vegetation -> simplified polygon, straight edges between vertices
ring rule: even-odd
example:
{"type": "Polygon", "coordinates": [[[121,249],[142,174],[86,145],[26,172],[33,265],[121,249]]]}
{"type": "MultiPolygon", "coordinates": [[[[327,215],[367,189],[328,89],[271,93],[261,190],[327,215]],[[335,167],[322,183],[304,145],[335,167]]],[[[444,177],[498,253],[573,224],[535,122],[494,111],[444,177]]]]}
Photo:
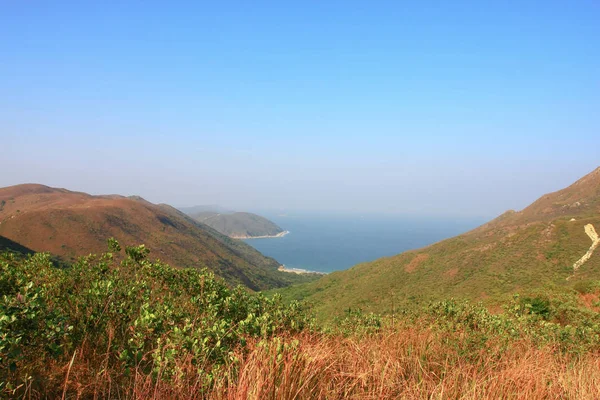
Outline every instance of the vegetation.
{"type": "MultiPolygon", "coordinates": [[[[178,269],[161,262],[148,260],[149,250],[144,245],[122,248],[116,239],[108,239],[109,253],[85,256],[71,265],[56,263],[48,253],[36,253],[0,236],[0,277],[0,397],[25,398],[230,399],[443,398],[460,399],[504,398],[593,399],[600,393],[600,259],[595,255],[575,272],[572,265],[590,245],[582,226],[599,223],[600,168],[568,189],[544,197],[520,213],[511,212],[471,232],[427,248],[356,266],[348,271],[331,274],[317,282],[292,287],[282,292],[289,298],[309,298],[314,304],[286,300],[278,294],[258,294],[226,281],[206,269],[178,269]]],[[[193,223],[171,207],[149,205],[142,199],[127,199],[127,205],[144,207],[168,229],[186,230],[193,223]]],[[[207,227],[202,232],[205,242],[220,240],[236,255],[246,246],[207,227]]],[[[260,264],[260,254],[230,260],[248,263],[243,266],[260,264]]],[[[86,214],[68,215],[78,221],[88,221],[86,214]]],[[[17,204],[4,209],[12,215],[17,204]]]]}
{"type": "Polygon", "coordinates": [[[284,304],[277,296],[271,298],[251,293],[240,287],[233,290],[207,270],[177,269],[147,259],[148,250],[144,245],[122,249],[117,240],[110,239],[108,253],[82,258],[73,265],[62,269],[53,265],[48,254],[21,255],[12,251],[0,255],[0,397],[51,398],[112,398],[243,399],[424,398],[480,399],[485,398],[594,398],[600,390],[600,316],[594,309],[580,304],[578,295],[597,296],[598,280],[579,285],[579,291],[555,296],[539,294],[528,297],[514,296],[501,313],[491,313],[487,308],[461,301],[446,300],[410,309],[400,307],[387,317],[352,309],[326,326],[316,326],[309,310],[299,303],[284,304]]]}
{"type": "Polygon", "coordinates": [[[600,229],[600,167],[568,188],[544,196],[521,212],[508,212],[493,221],[465,234],[416,250],[358,265],[348,270],[332,273],[317,281],[277,291],[286,299],[307,300],[313,303],[319,319],[328,320],[342,313],[349,307],[382,313],[391,313],[395,307],[412,307],[451,297],[483,302],[490,307],[496,307],[509,301],[515,292],[527,294],[541,290],[568,293],[584,282],[600,278],[600,254],[595,254],[575,272],[572,265],[590,248],[591,242],[583,228],[589,223],[600,229]]]}
{"type": "Polygon", "coordinates": [[[260,290],[282,287],[295,283],[315,280],[314,276],[301,276],[278,271],[279,262],[262,254],[242,241],[232,239],[197,221],[168,205],[155,205],[137,196],[129,198],[115,195],[107,196],[97,196],[39,185],[19,185],[0,189],[0,199],[8,199],[0,214],[0,235],[32,250],[49,252],[66,262],[73,262],[80,256],[104,251],[106,237],[116,237],[122,244],[132,245],[143,243],[156,251],[154,256],[173,266],[183,268],[207,268],[233,286],[241,284],[253,290],[260,290]]]}
{"type": "Polygon", "coordinates": [[[37,253],[24,258],[15,253],[4,253],[0,259],[0,393],[7,395],[42,394],[51,398],[59,397],[63,387],[76,393],[94,393],[110,398],[135,389],[135,382],[142,376],[155,382],[173,382],[193,376],[195,381],[194,389],[201,393],[209,389],[227,366],[237,361],[235,350],[245,345],[248,340],[266,338],[281,334],[291,335],[301,331],[310,323],[297,304],[285,306],[277,299],[268,299],[261,295],[250,295],[244,288],[231,289],[207,270],[175,269],[159,262],[151,262],[146,259],[148,252],[145,246],[127,247],[122,262],[115,261],[122,253],[117,241],[111,238],[109,245],[111,251],[100,256],[87,256],[68,268],[55,268],[48,254],[37,253]]]}
{"type": "Polygon", "coordinates": [[[251,213],[244,212],[222,213],[207,211],[203,211],[189,214],[191,217],[200,222],[207,225],[225,235],[234,238],[247,238],[269,236],[275,236],[285,231],[273,222],[261,216],[251,213]]]}

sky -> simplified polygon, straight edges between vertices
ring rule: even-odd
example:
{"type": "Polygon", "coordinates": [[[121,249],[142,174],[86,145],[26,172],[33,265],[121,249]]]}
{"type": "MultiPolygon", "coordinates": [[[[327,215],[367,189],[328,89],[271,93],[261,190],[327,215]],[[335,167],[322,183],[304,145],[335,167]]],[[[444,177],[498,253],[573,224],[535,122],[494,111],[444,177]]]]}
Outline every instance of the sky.
{"type": "Polygon", "coordinates": [[[236,210],[298,210],[302,211],[463,216],[494,216],[508,209],[521,209],[543,194],[563,188],[600,165],[600,4],[597,0],[476,2],[472,1],[316,1],[286,2],[240,1],[140,2],[22,1],[0,0],[0,187],[29,182],[98,194],[140,195],[150,201],[182,206],[217,204],[236,210]]]}

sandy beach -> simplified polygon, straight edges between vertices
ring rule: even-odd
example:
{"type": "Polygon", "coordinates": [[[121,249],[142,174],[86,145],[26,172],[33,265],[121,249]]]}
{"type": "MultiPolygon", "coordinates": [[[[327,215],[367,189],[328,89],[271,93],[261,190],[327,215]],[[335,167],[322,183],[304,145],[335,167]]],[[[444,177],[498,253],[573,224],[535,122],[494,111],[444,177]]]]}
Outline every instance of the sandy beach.
{"type": "Polygon", "coordinates": [[[300,274],[310,274],[327,275],[327,273],[302,269],[296,268],[287,268],[283,265],[281,265],[278,269],[278,271],[291,273],[300,274]]]}
{"type": "Polygon", "coordinates": [[[291,232],[287,231],[284,231],[282,232],[281,232],[276,235],[255,236],[230,236],[231,238],[238,239],[254,239],[273,238],[280,238],[285,236],[291,232]]]}

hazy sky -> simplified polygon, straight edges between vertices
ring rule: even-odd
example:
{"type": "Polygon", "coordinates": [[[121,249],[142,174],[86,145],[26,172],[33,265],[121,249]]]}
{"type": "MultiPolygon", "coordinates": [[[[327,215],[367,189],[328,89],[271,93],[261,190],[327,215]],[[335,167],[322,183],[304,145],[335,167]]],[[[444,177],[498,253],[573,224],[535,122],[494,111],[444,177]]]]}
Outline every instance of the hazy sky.
{"type": "Polygon", "coordinates": [[[241,210],[274,209],[493,216],[511,208],[520,209],[544,193],[559,189],[600,165],[600,4],[597,0],[553,1],[389,1],[251,1],[136,2],[30,1],[0,1],[0,186],[34,182],[94,193],[138,194],[152,201],[176,205],[217,204],[241,210]]]}

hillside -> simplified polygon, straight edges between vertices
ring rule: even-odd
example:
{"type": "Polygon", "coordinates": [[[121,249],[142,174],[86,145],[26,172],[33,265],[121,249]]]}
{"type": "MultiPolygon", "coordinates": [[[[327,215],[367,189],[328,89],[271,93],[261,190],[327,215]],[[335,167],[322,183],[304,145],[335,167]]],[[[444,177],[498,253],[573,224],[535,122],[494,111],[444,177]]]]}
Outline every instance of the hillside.
{"type": "Polygon", "coordinates": [[[565,189],[545,195],[520,212],[510,211],[474,230],[427,247],[357,265],[348,270],[332,273],[318,281],[283,290],[282,294],[287,298],[306,299],[312,302],[321,318],[329,318],[349,308],[361,308],[365,310],[387,312],[397,308],[449,297],[470,299],[492,305],[505,301],[516,292],[530,292],[550,287],[585,287],[587,280],[600,278],[600,253],[593,253],[585,263],[575,271],[573,265],[590,250],[593,243],[588,233],[590,224],[598,231],[600,227],[600,167],[565,189]]]}
{"type": "Polygon", "coordinates": [[[207,267],[231,284],[242,284],[254,290],[285,286],[293,282],[309,278],[299,277],[277,271],[279,264],[276,260],[264,256],[250,246],[240,241],[233,240],[202,224],[195,221],[169,205],[155,205],[137,196],[127,197],[115,195],[97,196],[39,185],[29,184],[0,188],[0,235],[34,251],[50,252],[65,261],[71,261],[79,256],[105,251],[107,238],[114,237],[124,245],[144,244],[153,251],[150,256],[178,267],[207,267]]]}
{"type": "Polygon", "coordinates": [[[34,252],[30,249],[2,236],[0,236],[0,252],[7,251],[15,252],[23,254],[33,254],[34,252]]]}
{"type": "Polygon", "coordinates": [[[222,213],[211,211],[198,211],[188,214],[193,218],[198,221],[211,227],[221,233],[230,237],[240,239],[263,237],[279,237],[285,234],[284,230],[271,221],[261,216],[251,213],[244,212],[222,213]]]}
{"type": "Polygon", "coordinates": [[[600,389],[600,314],[579,305],[575,295],[557,297],[542,308],[511,302],[505,313],[493,314],[479,306],[447,300],[392,318],[354,312],[325,329],[317,326],[304,305],[230,288],[205,270],[179,269],[147,260],[142,246],[122,249],[113,241],[110,253],[86,256],[66,268],[55,268],[45,253],[27,257],[0,252],[0,399],[155,399],[212,400],[251,399],[255,400],[380,399],[596,399],[600,389]]]}

